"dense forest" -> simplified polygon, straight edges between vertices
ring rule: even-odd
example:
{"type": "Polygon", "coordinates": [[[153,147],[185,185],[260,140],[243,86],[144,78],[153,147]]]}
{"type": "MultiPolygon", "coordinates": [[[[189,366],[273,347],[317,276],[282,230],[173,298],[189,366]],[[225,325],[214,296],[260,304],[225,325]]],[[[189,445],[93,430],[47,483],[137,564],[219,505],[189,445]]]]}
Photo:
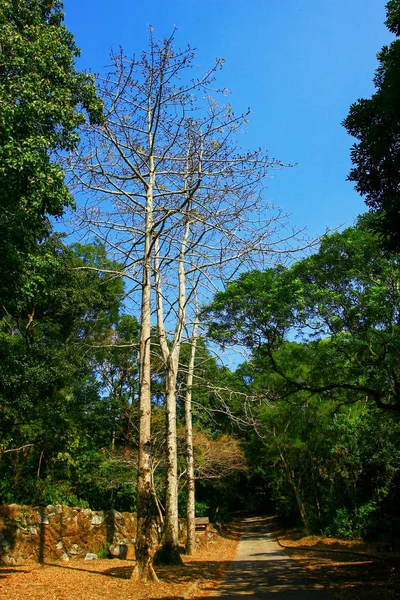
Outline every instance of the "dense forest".
{"type": "MultiPolygon", "coordinates": [[[[350,539],[400,538],[400,307],[399,218],[400,39],[380,52],[375,95],[352,106],[344,125],[358,141],[353,148],[351,177],[371,208],[354,226],[307,243],[284,233],[281,212],[263,199],[263,183],[271,168],[285,165],[270,159],[265,149],[241,149],[238,136],[247,122],[248,114],[236,114],[210,87],[223,64],[220,59],[205,73],[193,75],[194,51],[174,49],[174,36],[158,42],[150,31],[148,49],[136,60],[114,52],[110,72],[99,80],[74,68],[79,49],[63,23],[62,4],[53,0],[39,2],[3,0],[0,10],[0,315],[0,503],[55,504],[138,512],[139,576],[152,576],[149,522],[155,515],[165,524],[164,555],[176,561],[177,518],[187,515],[189,528],[194,514],[224,521],[236,510],[278,514],[289,522],[300,522],[306,531],[350,539]],[[246,358],[234,369],[229,369],[220,357],[241,348],[246,358]],[[60,219],[69,210],[74,216],[74,235],[60,234],[60,219]]],[[[396,36],[400,34],[400,6],[393,0],[387,4],[387,26],[396,36]]]]}

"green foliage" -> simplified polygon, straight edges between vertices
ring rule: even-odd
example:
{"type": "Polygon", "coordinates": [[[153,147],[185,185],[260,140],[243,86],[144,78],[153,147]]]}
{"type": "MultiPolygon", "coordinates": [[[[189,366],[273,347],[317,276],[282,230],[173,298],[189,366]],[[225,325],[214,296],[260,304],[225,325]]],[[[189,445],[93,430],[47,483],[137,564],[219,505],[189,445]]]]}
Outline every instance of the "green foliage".
{"type": "Polygon", "coordinates": [[[66,206],[74,204],[72,198],[64,182],[64,171],[59,162],[54,161],[54,152],[73,149],[79,140],[78,131],[85,119],[85,112],[95,123],[102,119],[102,102],[97,98],[92,76],[76,71],[74,61],[79,54],[72,35],[63,24],[62,3],[52,0],[4,0],[0,7],[0,209],[0,253],[2,257],[0,272],[0,297],[3,303],[24,294],[29,280],[30,262],[35,262],[37,245],[49,235],[48,216],[60,216],[66,206]]]}
{"type": "Polygon", "coordinates": [[[249,464],[256,464],[279,514],[290,520],[299,515],[307,531],[323,531],[348,538],[372,537],[383,531],[390,535],[399,530],[396,508],[400,467],[399,424],[400,398],[400,373],[399,369],[400,331],[399,261],[397,256],[387,257],[380,247],[379,240],[371,232],[372,215],[360,218],[357,227],[325,237],[317,253],[290,266],[244,274],[216,296],[213,303],[204,311],[210,319],[210,330],[215,339],[224,344],[242,343],[252,351],[251,361],[238,367],[235,375],[237,398],[228,403],[238,421],[254,423],[254,432],[243,434],[249,464]]]}
{"type": "Polygon", "coordinates": [[[386,5],[387,17],[385,23],[388,28],[391,32],[397,36],[400,36],[400,4],[398,0],[389,0],[386,5]]]}
{"type": "MultiPolygon", "coordinates": [[[[336,513],[331,523],[324,531],[325,535],[332,537],[338,537],[344,539],[367,539],[371,537],[371,530],[376,530],[377,525],[381,526],[381,520],[379,519],[378,508],[374,501],[370,500],[359,507],[356,513],[348,508],[341,508],[336,510],[336,513]]],[[[380,529],[380,535],[382,535],[382,529],[380,529]]],[[[391,532],[385,532],[386,534],[391,532]]]]}
{"type": "Polygon", "coordinates": [[[62,504],[84,508],[89,508],[89,504],[87,501],[80,498],[74,493],[73,488],[69,482],[55,482],[49,477],[43,480],[40,480],[36,486],[34,498],[34,504],[43,505],[51,504],[52,505],[62,504]]]}
{"type": "Polygon", "coordinates": [[[112,558],[110,554],[109,549],[111,545],[111,543],[105,543],[100,550],[96,552],[98,558],[101,559],[110,559],[112,558]]]}
{"type": "Polygon", "coordinates": [[[121,412],[121,407],[102,399],[99,393],[101,385],[94,378],[88,345],[94,341],[100,325],[118,316],[123,284],[118,278],[99,275],[96,271],[83,269],[85,263],[79,255],[90,256],[111,269],[113,265],[106,258],[102,246],[66,248],[59,236],[52,236],[42,245],[37,253],[31,286],[24,296],[9,304],[7,313],[0,326],[0,426],[3,454],[1,458],[3,476],[0,485],[3,500],[18,502],[65,502],[79,504],[83,501],[85,491],[82,461],[87,460],[91,468],[87,474],[89,483],[94,471],[104,462],[102,445],[111,446],[115,415],[121,412]]]}
{"type": "Polygon", "coordinates": [[[295,264],[289,269],[278,268],[261,273],[249,273],[228,285],[226,292],[220,292],[207,310],[212,319],[211,332],[214,338],[224,343],[244,343],[253,351],[256,362],[262,368],[266,361],[279,377],[281,392],[288,395],[307,390],[311,392],[332,394],[337,390],[353,390],[361,399],[366,395],[381,409],[400,411],[400,371],[397,357],[400,349],[400,331],[399,327],[400,297],[397,282],[400,276],[397,256],[387,259],[379,245],[378,240],[369,230],[372,218],[359,219],[358,226],[326,237],[322,242],[319,252],[295,264]],[[284,340],[295,337],[303,343],[296,346],[282,345],[284,340]],[[302,372],[295,370],[300,363],[302,372]]]}
{"type": "Polygon", "coordinates": [[[208,503],[204,502],[196,501],[195,504],[195,513],[197,517],[204,517],[208,515],[209,511],[209,507],[208,503]]]}
{"type": "MultiPolygon", "coordinates": [[[[376,91],[370,99],[361,99],[352,105],[344,124],[349,134],[360,140],[352,147],[351,156],[353,166],[348,179],[355,182],[356,191],[365,196],[365,202],[372,210],[377,212],[379,218],[375,223],[384,241],[386,248],[395,252],[400,251],[400,229],[398,216],[400,203],[400,152],[399,148],[400,126],[400,38],[387,45],[377,55],[379,63],[374,79],[376,91]]],[[[386,6],[387,15],[386,24],[390,31],[400,37],[400,0],[390,0],[386,6]]]]}

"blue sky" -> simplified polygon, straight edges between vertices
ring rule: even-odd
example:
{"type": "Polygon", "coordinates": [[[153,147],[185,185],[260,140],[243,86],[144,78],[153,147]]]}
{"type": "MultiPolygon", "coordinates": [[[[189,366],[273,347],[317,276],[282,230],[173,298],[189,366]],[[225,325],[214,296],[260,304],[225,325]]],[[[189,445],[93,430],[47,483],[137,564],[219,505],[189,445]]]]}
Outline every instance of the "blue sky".
{"type": "Polygon", "coordinates": [[[376,54],[383,45],[391,42],[391,35],[383,24],[385,17],[385,0],[155,0],[148,2],[135,0],[64,0],[67,26],[71,30],[82,53],[78,67],[100,73],[108,62],[109,50],[121,46],[128,55],[137,54],[147,46],[148,26],[152,24],[156,38],[168,36],[176,24],[176,46],[183,47],[189,44],[197,49],[197,62],[203,70],[211,66],[216,57],[224,57],[226,61],[217,82],[230,90],[229,102],[237,113],[251,108],[252,113],[243,145],[247,148],[267,147],[271,157],[290,163],[298,163],[295,167],[276,172],[268,184],[266,195],[291,214],[290,221],[293,226],[307,227],[311,235],[322,234],[326,228],[352,224],[356,216],[365,210],[365,205],[346,178],[350,168],[349,150],[352,140],[341,125],[352,102],[361,97],[369,97],[373,91],[372,76],[377,65],[376,54]]]}

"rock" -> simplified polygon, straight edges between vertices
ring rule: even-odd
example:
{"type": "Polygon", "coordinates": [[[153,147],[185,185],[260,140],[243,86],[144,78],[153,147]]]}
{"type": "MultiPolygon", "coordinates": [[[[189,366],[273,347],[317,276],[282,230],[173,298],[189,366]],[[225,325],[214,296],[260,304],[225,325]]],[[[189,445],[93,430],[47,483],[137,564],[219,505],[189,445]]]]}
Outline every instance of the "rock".
{"type": "Polygon", "coordinates": [[[110,512],[112,516],[113,519],[118,520],[122,519],[122,514],[114,509],[113,508],[110,512]]]}
{"type": "Polygon", "coordinates": [[[78,545],[77,544],[73,544],[70,549],[69,553],[72,555],[76,555],[80,553],[80,550],[78,545]]]}
{"type": "Polygon", "coordinates": [[[97,554],[91,553],[87,553],[85,557],[85,560],[94,560],[98,558],[97,554]]]}
{"type": "Polygon", "coordinates": [[[14,556],[6,556],[2,557],[2,559],[3,563],[7,566],[20,566],[24,564],[25,562],[24,558],[22,557],[21,553],[18,553],[14,556]]]}
{"type": "Polygon", "coordinates": [[[49,505],[45,508],[47,509],[47,513],[50,514],[56,513],[56,507],[52,505],[49,505]]]}
{"type": "Polygon", "coordinates": [[[123,544],[114,544],[110,545],[109,550],[110,555],[116,558],[124,559],[126,555],[126,546],[123,544]]]}
{"type": "Polygon", "coordinates": [[[66,553],[65,553],[61,556],[61,560],[65,561],[69,561],[70,559],[69,555],[66,553]]]}
{"type": "Polygon", "coordinates": [[[124,560],[135,560],[136,556],[135,555],[135,549],[134,544],[130,543],[121,543],[117,544],[112,544],[109,548],[109,552],[112,557],[124,560]]]}
{"type": "Polygon", "coordinates": [[[102,524],[104,520],[102,516],[98,514],[94,513],[91,520],[91,525],[93,525],[97,526],[102,524]]]}
{"type": "Polygon", "coordinates": [[[62,550],[64,547],[63,542],[61,541],[59,541],[56,546],[57,551],[58,550],[62,550]]]}

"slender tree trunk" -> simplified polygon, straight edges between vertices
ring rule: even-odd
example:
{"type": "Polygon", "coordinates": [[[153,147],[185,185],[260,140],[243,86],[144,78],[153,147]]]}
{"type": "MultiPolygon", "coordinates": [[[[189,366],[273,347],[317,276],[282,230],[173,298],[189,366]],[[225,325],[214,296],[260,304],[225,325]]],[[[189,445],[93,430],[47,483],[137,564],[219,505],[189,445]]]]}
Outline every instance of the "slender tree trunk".
{"type": "Polygon", "coordinates": [[[312,476],[313,486],[315,500],[317,513],[319,521],[321,521],[321,508],[318,494],[317,483],[315,476],[314,468],[312,466],[311,468],[311,472],[312,476]]]}
{"type": "Polygon", "coordinates": [[[166,564],[183,564],[179,551],[178,493],[177,443],[176,428],[176,386],[183,329],[185,325],[186,307],[185,251],[191,223],[187,221],[183,238],[181,244],[178,271],[179,288],[178,301],[178,312],[172,346],[169,347],[165,328],[163,306],[163,297],[160,272],[158,239],[155,240],[155,269],[157,304],[157,317],[159,340],[165,363],[166,373],[166,446],[167,475],[166,488],[165,525],[162,548],[159,554],[160,561],[166,564]]]}
{"type": "Polygon", "coordinates": [[[44,450],[42,450],[40,454],[39,462],[38,464],[37,475],[37,479],[39,479],[40,475],[42,461],[44,453],[44,450]]]}
{"type": "MultiPolygon", "coordinates": [[[[287,479],[293,490],[298,508],[302,521],[307,532],[309,532],[309,524],[306,509],[303,500],[300,487],[301,477],[297,478],[298,480],[296,482],[296,477],[286,457],[282,447],[278,446],[280,456],[287,476],[287,479]]],[[[275,438],[275,431],[274,436],[275,438]]]]}
{"type": "Polygon", "coordinates": [[[166,393],[166,412],[167,446],[166,456],[167,462],[167,475],[165,517],[164,541],[162,555],[163,562],[170,564],[182,563],[179,551],[178,504],[178,480],[177,457],[176,414],[176,384],[178,365],[179,347],[176,347],[168,359],[166,393]]]}
{"type": "Polygon", "coordinates": [[[154,473],[155,469],[153,467],[152,472],[151,482],[152,486],[152,491],[153,497],[157,510],[161,526],[163,527],[164,525],[164,519],[162,511],[162,507],[158,497],[154,481],[154,473]]]}
{"type": "Polygon", "coordinates": [[[139,420],[139,454],[137,498],[136,566],[131,577],[135,579],[154,581],[158,580],[153,567],[153,557],[154,551],[152,541],[152,477],[151,466],[151,369],[150,352],[151,330],[151,308],[152,240],[153,223],[152,206],[152,187],[150,183],[147,192],[145,238],[141,308],[141,323],[139,357],[139,409],[140,413],[139,420]]]}
{"type": "Polygon", "coordinates": [[[306,531],[308,534],[309,530],[309,524],[307,515],[304,503],[302,497],[301,493],[300,488],[294,481],[292,478],[292,486],[295,496],[300,515],[306,531]]]}
{"type": "Polygon", "coordinates": [[[187,512],[186,516],[187,528],[186,554],[191,555],[195,550],[196,545],[195,530],[195,486],[194,463],[193,442],[192,419],[192,391],[197,340],[197,335],[198,321],[196,320],[193,327],[193,331],[187,377],[185,403],[186,447],[186,467],[187,489],[187,512]]]}

